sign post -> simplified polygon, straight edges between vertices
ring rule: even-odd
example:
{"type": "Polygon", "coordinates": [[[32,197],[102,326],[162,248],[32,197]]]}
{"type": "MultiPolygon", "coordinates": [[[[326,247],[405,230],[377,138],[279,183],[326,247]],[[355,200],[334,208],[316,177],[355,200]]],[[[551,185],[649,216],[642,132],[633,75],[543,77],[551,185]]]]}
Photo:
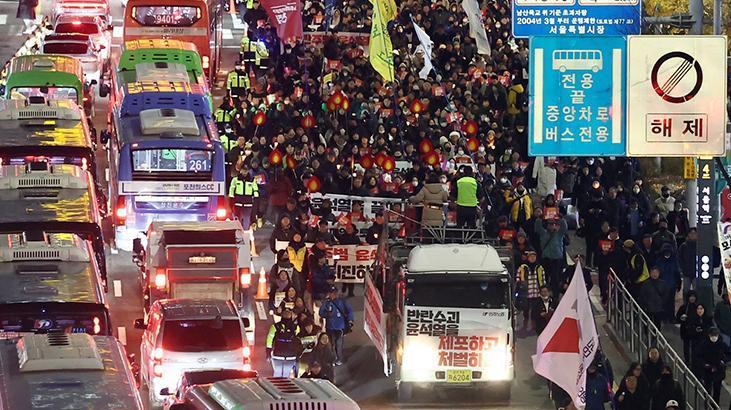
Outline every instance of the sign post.
{"type": "Polygon", "coordinates": [[[531,44],[530,90],[531,102],[529,129],[529,155],[536,156],[623,156],[625,152],[625,112],[626,42],[622,36],[566,37],[532,37],[531,44]]]}
{"type": "Polygon", "coordinates": [[[714,306],[713,299],[713,250],[714,242],[711,238],[716,237],[717,231],[716,212],[715,177],[714,162],[712,158],[698,159],[698,178],[697,183],[698,191],[697,232],[700,239],[697,243],[697,267],[698,277],[696,281],[698,300],[706,306],[714,306]]]}

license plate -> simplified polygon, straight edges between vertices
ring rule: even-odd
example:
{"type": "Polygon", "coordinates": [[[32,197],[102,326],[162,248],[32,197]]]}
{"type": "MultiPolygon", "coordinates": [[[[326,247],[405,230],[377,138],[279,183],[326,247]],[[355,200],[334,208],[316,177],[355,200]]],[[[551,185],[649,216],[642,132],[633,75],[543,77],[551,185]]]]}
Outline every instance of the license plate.
{"type": "Polygon", "coordinates": [[[447,370],[447,383],[468,383],[472,381],[472,370],[447,370]]]}

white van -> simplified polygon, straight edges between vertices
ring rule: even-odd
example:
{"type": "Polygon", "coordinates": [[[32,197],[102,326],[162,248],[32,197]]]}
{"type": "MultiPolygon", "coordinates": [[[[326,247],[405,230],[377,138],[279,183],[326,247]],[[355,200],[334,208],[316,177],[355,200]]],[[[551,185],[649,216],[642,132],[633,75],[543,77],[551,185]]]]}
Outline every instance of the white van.
{"type": "Polygon", "coordinates": [[[511,280],[495,248],[489,245],[467,244],[437,244],[433,245],[416,245],[409,254],[405,275],[405,296],[401,309],[403,317],[399,331],[396,364],[396,378],[399,400],[410,400],[413,387],[450,387],[463,388],[492,387],[503,398],[509,398],[514,372],[514,345],[511,280]]]}
{"type": "Polygon", "coordinates": [[[233,301],[206,299],[162,299],[152,304],[146,326],[142,318],[135,321],[135,327],[144,329],[140,350],[140,383],[148,388],[150,407],[161,408],[166,395],[176,391],[182,375],[186,370],[207,369],[226,369],[251,370],[251,348],[245,335],[245,329],[248,325],[248,318],[241,318],[233,301]]]}

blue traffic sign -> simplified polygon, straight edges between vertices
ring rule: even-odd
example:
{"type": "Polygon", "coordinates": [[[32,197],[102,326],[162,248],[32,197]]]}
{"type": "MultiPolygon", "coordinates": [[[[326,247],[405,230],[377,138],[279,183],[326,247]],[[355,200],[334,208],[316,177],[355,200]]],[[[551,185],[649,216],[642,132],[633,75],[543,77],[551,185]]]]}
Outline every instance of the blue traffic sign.
{"type": "Polygon", "coordinates": [[[620,156],[625,154],[626,139],[625,135],[626,77],[626,40],[620,36],[588,37],[536,37],[531,40],[530,93],[529,154],[533,156],[620,156]]]}
{"type": "Polygon", "coordinates": [[[625,35],[640,34],[641,28],[641,0],[514,0],[512,10],[512,29],[515,37],[547,36],[564,36],[625,35]]]}

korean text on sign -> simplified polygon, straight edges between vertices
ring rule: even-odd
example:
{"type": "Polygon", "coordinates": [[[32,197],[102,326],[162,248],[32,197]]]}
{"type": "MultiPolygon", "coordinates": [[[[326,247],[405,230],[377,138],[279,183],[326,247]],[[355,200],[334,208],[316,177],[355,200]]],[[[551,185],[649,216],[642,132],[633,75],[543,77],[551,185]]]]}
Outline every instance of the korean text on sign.
{"type": "Polygon", "coordinates": [[[460,311],[454,311],[407,309],[406,332],[406,336],[413,336],[426,335],[435,337],[440,336],[457,336],[459,331],[460,315],[460,311]]]}
{"type": "Polygon", "coordinates": [[[438,365],[449,367],[466,367],[475,368],[484,367],[483,360],[483,352],[491,349],[497,346],[499,341],[498,337],[488,336],[441,336],[438,348],[438,365]]]}

